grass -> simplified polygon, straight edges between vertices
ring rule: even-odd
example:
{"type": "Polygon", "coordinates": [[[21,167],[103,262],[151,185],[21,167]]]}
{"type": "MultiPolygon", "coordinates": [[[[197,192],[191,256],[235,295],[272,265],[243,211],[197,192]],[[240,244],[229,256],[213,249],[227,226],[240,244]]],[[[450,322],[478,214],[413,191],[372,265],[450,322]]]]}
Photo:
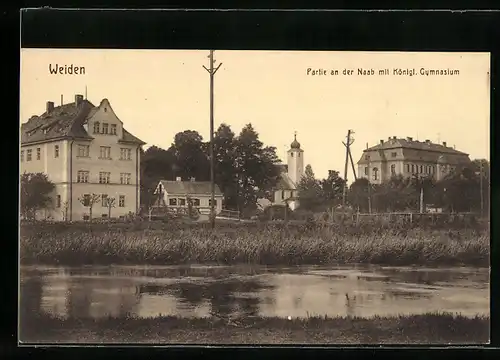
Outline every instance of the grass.
{"type": "Polygon", "coordinates": [[[484,344],[489,342],[489,317],[468,318],[445,313],[439,314],[431,314],[391,317],[375,317],[370,319],[342,317],[333,318],[325,317],[311,317],[304,319],[268,318],[248,318],[228,320],[213,318],[196,318],[162,317],[146,319],[138,318],[73,319],[67,320],[44,315],[29,318],[29,322],[21,323],[20,341],[27,343],[148,343],[165,344],[169,343],[196,344],[285,344],[289,343],[328,344],[448,344],[453,343],[484,344]]]}
{"type": "Polygon", "coordinates": [[[293,265],[374,264],[400,266],[413,265],[453,266],[457,265],[478,266],[489,266],[490,246],[489,232],[469,229],[447,230],[346,227],[282,226],[275,225],[229,226],[219,227],[214,231],[201,227],[182,227],[165,230],[141,230],[133,231],[110,227],[73,227],[69,225],[46,225],[35,227],[21,226],[20,254],[21,264],[54,264],[67,265],[100,264],[131,264],[170,265],[190,263],[207,264],[240,264],[293,265]]]}

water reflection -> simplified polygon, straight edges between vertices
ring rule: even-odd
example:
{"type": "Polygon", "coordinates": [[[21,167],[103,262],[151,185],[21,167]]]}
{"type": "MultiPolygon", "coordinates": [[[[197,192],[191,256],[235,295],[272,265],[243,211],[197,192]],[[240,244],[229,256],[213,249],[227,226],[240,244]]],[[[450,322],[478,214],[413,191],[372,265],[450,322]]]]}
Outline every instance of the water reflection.
{"type": "Polygon", "coordinates": [[[344,316],[362,316],[406,314],[440,311],[460,312],[464,315],[489,314],[489,273],[487,269],[430,269],[355,267],[324,268],[320,267],[298,267],[292,268],[183,266],[179,267],[107,267],[51,268],[23,267],[21,273],[21,290],[20,303],[21,321],[42,312],[64,317],[80,318],[119,317],[131,316],[146,317],[169,315],[192,317],[221,316],[258,316],[305,317],[315,315],[344,316]]]}

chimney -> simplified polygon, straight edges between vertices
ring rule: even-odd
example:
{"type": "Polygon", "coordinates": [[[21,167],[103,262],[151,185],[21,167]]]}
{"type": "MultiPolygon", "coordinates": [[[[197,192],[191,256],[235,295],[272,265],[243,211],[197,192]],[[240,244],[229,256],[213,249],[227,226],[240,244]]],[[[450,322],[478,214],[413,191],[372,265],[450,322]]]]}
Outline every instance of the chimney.
{"type": "Polygon", "coordinates": [[[447,147],[447,143],[445,142],[442,143],[444,147],[447,147]]]}
{"type": "Polygon", "coordinates": [[[430,140],[428,139],[426,139],[425,142],[426,144],[430,144],[430,140]]]}
{"type": "Polygon", "coordinates": [[[407,137],[407,141],[411,142],[412,140],[413,142],[413,138],[411,137],[407,137]]]}
{"type": "Polygon", "coordinates": [[[388,140],[391,140],[391,137],[389,135],[388,140]]]}
{"type": "Polygon", "coordinates": [[[54,102],[50,101],[47,101],[46,106],[46,110],[47,114],[53,111],[54,109],[54,102]]]}
{"type": "Polygon", "coordinates": [[[191,182],[195,182],[195,177],[191,177],[190,180],[191,182]]]}
{"type": "Polygon", "coordinates": [[[182,178],[180,177],[176,177],[176,181],[182,181],[182,178]]]}
{"type": "Polygon", "coordinates": [[[380,140],[380,144],[383,145],[384,144],[384,140],[380,140]]]}
{"type": "Polygon", "coordinates": [[[63,94],[61,94],[61,100],[60,104],[62,107],[63,103],[63,94]]]}
{"type": "Polygon", "coordinates": [[[83,101],[83,95],[78,94],[76,95],[75,96],[75,105],[78,107],[83,101]]]}
{"type": "Polygon", "coordinates": [[[393,136],[393,140],[396,140],[398,138],[395,136],[393,136]]]}

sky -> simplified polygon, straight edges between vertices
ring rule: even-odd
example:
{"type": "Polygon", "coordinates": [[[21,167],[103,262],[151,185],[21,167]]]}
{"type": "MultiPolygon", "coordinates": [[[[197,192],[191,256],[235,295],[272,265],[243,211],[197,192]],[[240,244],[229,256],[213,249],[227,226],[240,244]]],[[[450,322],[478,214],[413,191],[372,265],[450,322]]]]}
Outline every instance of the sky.
{"type": "MultiPolygon", "coordinates": [[[[246,123],[251,123],[265,145],[275,146],[279,157],[286,161],[285,154],[296,133],[304,153],[305,164],[310,164],[318,178],[326,177],[329,169],[340,171],[343,177],[345,157],[344,142],[349,129],[354,130],[351,152],[355,163],[361,158],[363,149],[393,136],[443,142],[469,154],[471,159],[484,158],[489,160],[490,88],[490,53],[360,52],[294,51],[215,51],[216,66],[222,63],[214,78],[214,108],[215,130],[222,123],[227,123],[237,135],[246,123]],[[420,75],[420,69],[458,69],[459,75],[420,75]],[[416,69],[416,76],[394,74],[395,69],[416,69]],[[358,68],[375,71],[373,75],[358,75],[358,68]],[[327,75],[313,75],[313,70],[325,70],[327,75]],[[389,69],[389,75],[379,75],[380,69],[389,69]],[[344,69],[354,71],[349,75],[344,73],[344,69]],[[331,75],[331,70],[338,70],[338,75],[331,75]]],[[[106,97],[126,129],[147,143],[145,148],[155,145],[166,149],[170,146],[176,133],[187,129],[198,131],[205,140],[209,140],[209,75],[202,65],[209,67],[208,50],[113,50],[91,49],[21,49],[20,122],[25,122],[33,115],[42,115],[48,100],[60,106],[62,94],[64,103],[73,102],[75,94],[84,94],[96,106],[106,97]],[[56,65],[85,67],[85,75],[52,74],[48,68],[56,65]]],[[[350,167],[348,179],[354,178],[350,167]]]]}

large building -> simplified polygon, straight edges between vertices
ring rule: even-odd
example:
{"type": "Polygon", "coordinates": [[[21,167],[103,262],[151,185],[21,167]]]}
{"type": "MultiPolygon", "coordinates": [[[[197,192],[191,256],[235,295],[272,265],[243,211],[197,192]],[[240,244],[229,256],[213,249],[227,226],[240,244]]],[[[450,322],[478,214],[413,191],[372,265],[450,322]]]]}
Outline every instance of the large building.
{"type": "Polygon", "coordinates": [[[291,143],[290,148],[287,152],[287,164],[282,164],[278,165],[280,168],[280,178],[277,186],[274,192],[273,205],[283,205],[287,203],[293,211],[295,209],[299,206],[298,191],[298,186],[304,173],[304,151],[301,147],[300,143],[297,140],[295,134],[293,143],[291,143]]]}
{"type": "Polygon", "coordinates": [[[99,199],[92,208],[92,218],[108,217],[108,198],[114,198],[114,205],[111,209],[110,217],[118,217],[138,212],[140,201],[140,155],[141,147],[145,143],[124,129],[123,123],[116,115],[107,99],[103,99],[97,107],[80,95],[76,95],[74,102],[55,107],[53,102],[47,102],[45,112],[39,116],[34,116],[21,126],[21,142],[20,163],[21,173],[45,173],[55,185],[55,191],[51,194],[52,202],[48,209],[36,212],[37,219],[67,220],[71,221],[86,220],[90,215],[89,202],[98,195],[99,199]]]}
{"type": "Polygon", "coordinates": [[[431,177],[437,180],[441,180],[448,174],[459,166],[471,163],[468,154],[456,150],[452,147],[447,146],[446,142],[439,144],[434,143],[429,140],[421,141],[409,137],[405,138],[389,137],[387,141],[381,140],[379,144],[364,150],[362,155],[358,163],[358,178],[368,178],[371,183],[379,184],[389,180],[392,176],[399,175],[406,177],[410,177],[414,175],[423,175],[431,177]]]}

